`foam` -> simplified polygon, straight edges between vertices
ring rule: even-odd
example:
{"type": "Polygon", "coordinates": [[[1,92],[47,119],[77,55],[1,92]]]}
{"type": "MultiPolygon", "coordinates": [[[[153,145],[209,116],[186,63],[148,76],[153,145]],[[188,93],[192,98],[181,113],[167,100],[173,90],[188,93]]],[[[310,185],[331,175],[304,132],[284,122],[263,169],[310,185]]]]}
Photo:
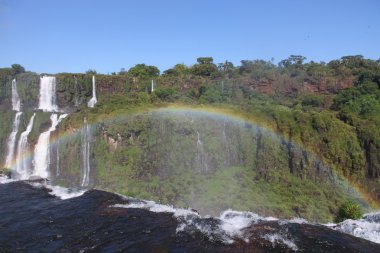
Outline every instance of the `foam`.
{"type": "Polygon", "coordinates": [[[353,220],[349,219],[337,224],[327,224],[332,228],[339,231],[358,237],[369,240],[376,243],[380,243],[380,212],[376,212],[374,213],[370,213],[363,215],[362,219],[357,220],[353,220]]]}
{"type": "Polygon", "coordinates": [[[271,242],[274,247],[277,244],[282,244],[295,251],[299,250],[298,249],[297,245],[290,239],[283,235],[278,233],[275,233],[271,234],[267,234],[263,236],[262,237],[262,238],[271,242]]]}
{"type": "Polygon", "coordinates": [[[49,194],[57,197],[63,200],[73,198],[78,197],[82,195],[87,191],[85,190],[79,190],[67,188],[59,186],[56,186],[45,184],[33,182],[29,182],[30,185],[37,188],[46,188],[50,190],[49,193],[49,194]]]}
{"type": "Polygon", "coordinates": [[[12,179],[7,177],[8,176],[0,176],[0,184],[6,184],[12,182],[16,181],[12,179]]]}

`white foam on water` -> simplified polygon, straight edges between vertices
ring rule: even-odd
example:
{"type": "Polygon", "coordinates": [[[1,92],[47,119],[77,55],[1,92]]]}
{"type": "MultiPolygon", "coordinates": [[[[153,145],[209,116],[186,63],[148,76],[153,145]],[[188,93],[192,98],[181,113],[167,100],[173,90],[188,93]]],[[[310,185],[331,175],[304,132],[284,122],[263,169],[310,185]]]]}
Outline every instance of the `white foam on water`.
{"type": "Polygon", "coordinates": [[[310,222],[305,219],[299,217],[295,217],[290,219],[279,220],[279,224],[281,225],[290,224],[288,223],[303,224],[310,224],[308,223],[310,222]]]}
{"type": "Polygon", "coordinates": [[[136,208],[149,210],[149,211],[157,213],[171,213],[176,217],[184,216],[189,215],[193,215],[200,216],[195,212],[194,212],[189,209],[185,209],[175,208],[171,206],[166,205],[158,204],[153,201],[142,201],[138,202],[135,202],[127,204],[116,204],[111,207],[128,208],[136,208]]]}
{"type": "Polygon", "coordinates": [[[5,176],[0,176],[0,184],[6,184],[12,182],[16,181],[15,180],[7,177],[5,176]]]}
{"type": "Polygon", "coordinates": [[[68,199],[78,197],[82,195],[87,191],[85,190],[76,190],[59,186],[48,185],[44,186],[52,191],[48,194],[50,194],[60,198],[61,200],[68,199]]]}
{"type": "Polygon", "coordinates": [[[271,242],[274,247],[277,244],[282,244],[295,251],[299,250],[298,249],[297,245],[290,239],[278,233],[275,233],[271,234],[267,234],[262,237],[262,238],[271,242]]]}
{"type": "Polygon", "coordinates": [[[222,221],[221,226],[222,230],[226,232],[230,237],[242,237],[243,235],[241,230],[255,223],[261,219],[263,218],[259,216],[260,215],[250,212],[242,212],[230,210],[227,210],[223,212],[219,218],[222,221]]]}
{"type": "Polygon", "coordinates": [[[358,237],[380,244],[380,212],[376,212],[372,213],[364,214],[361,219],[357,220],[353,220],[349,219],[337,224],[330,223],[324,225],[334,229],[358,237]]]}
{"type": "Polygon", "coordinates": [[[50,190],[49,193],[49,194],[57,197],[63,200],[73,198],[78,197],[82,195],[87,191],[85,190],[80,190],[67,188],[65,187],[50,185],[44,183],[34,182],[28,182],[28,184],[29,184],[36,188],[46,188],[50,190]]]}
{"type": "Polygon", "coordinates": [[[234,243],[234,239],[238,238],[248,242],[249,238],[244,233],[243,229],[244,229],[260,221],[272,221],[278,219],[271,217],[262,217],[257,214],[250,212],[243,212],[231,210],[226,210],[217,218],[212,218],[208,216],[202,217],[197,213],[189,209],[174,208],[174,207],[166,205],[158,204],[153,201],[138,200],[134,200],[126,198],[131,203],[125,204],[116,204],[111,207],[128,208],[137,208],[149,210],[149,211],[159,213],[172,213],[174,217],[176,217],[179,222],[178,226],[176,230],[176,233],[196,230],[207,236],[211,240],[218,240],[228,244],[234,243]],[[214,221],[209,221],[206,219],[211,219],[214,221]]]}

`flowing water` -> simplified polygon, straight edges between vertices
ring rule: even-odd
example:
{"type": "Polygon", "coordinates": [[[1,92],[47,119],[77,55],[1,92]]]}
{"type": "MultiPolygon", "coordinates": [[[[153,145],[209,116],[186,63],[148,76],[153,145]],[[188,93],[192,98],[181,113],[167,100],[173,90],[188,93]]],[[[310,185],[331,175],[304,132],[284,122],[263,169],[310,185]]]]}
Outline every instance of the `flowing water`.
{"type": "Polygon", "coordinates": [[[197,130],[197,140],[196,147],[197,151],[196,162],[198,166],[198,170],[205,173],[208,172],[208,167],[206,154],[204,150],[203,144],[200,138],[200,134],[197,130]]]}
{"type": "Polygon", "coordinates": [[[19,112],[21,109],[21,103],[17,89],[17,83],[16,79],[13,79],[12,82],[12,109],[15,111],[19,112]]]}
{"type": "Polygon", "coordinates": [[[49,178],[50,152],[50,136],[51,132],[55,131],[58,125],[68,114],[63,114],[59,116],[59,118],[57,114],[52,114],[50,118],[51,122],[51,127],[47,131],[40,134],[38,141],[35,147],[34,154],[34,170],[33,175],[38,176],[42,178],[49,178]]]}
{"type": "Polygon", "coordinates": [[[60,187],[47,186],[37,183],[15,182],[0,179],[0,234],[0,252],[7,252],[173,252],[294,252],[369,253],[380,252],[380,245],[324,226],[311,224],[298,220],[280,220],[270,217],[262,217],[254,213],[227,210],[218,217],[202,217],[192,210],[180,209],[158,204],[152,201],[139,200],[99,190],[81,191],[73,191],[60,187]]]}
{"type": "Polygon", "coordinates": [[[155,89],[155,82],[152,78],[151,83],[151,93],[153,93],[155,89]]]}
{"type": "Polygon", "coordinates": [[[88,107],[93,108],[97,102],[96,93],[96,89],[95,76],[92,76],[92,97],[89,101],[88,103],[88,107]]]}
{"type": "Polygon", "coordinates": [[[58,107],[56,103],[56,78],[53,76],[44,76],[40,78],[40,90],[39,101],[39,105],[38,109],[40,109],[44,111],[45,112],[56,112],[58,111],[58,107]]]}
{"type": "Polygon", "coordinates": [[[84,127],[82,128],[81,139],[81,148],[82,160],[82,164],[81,168],[82,172],[81,186],[84,187],[88,186],[90,182],[90,167],[91,169],[90,160],[90,131],[91,131],[90,127],[87,122],[86,118],[84,118],[84,127]]]}
{"type": "Polygon", "coordinates": [[[26,129],[25,131],[21,133],[18,143],[17,152],[17,156],[16,173],[15,177],[19,179],[26,179],[29,177],[30,173],[29,157],[28,152],[29,147],[28,140],[28,136],[31,131],[32,131],[34,120],[34,119],[36,115],[35,112],[30,119],[26,129]]]}
{"type": "Polygon", "coordinates": [[[8,136],[7,147],[8,147],[7,152],[8,152],[6,158],[5,167],[7,168],[11,168],[14,157],[16,141],[16,137],[18,132],[20,121],[20,117],[21,119],[22,112],[17,112],[13,123],[12,131],[9,137],[8,136]]]}

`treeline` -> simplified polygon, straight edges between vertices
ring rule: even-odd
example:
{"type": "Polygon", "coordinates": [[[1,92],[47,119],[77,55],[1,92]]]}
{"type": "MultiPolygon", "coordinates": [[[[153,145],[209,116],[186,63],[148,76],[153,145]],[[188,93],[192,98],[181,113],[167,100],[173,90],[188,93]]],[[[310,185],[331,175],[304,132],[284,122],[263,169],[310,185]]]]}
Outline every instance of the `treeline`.
{"type": "MultiPolygon", "coordinates": [[[[132,104],[148,104],[164,102],[198,103],[209,104],[233,104],[242,110],[253,115],[259,114],[281,134],[304,145],[323,157],[325,161],[332,163],[341,172],[361,186],[379,201],[380,195],[380,60],[366,59],[361,55],[343,57],[329,62],[306,62],[306,57],[293,55],[275,65],[272,61],[256,60],[242,60],[240,66],[235,66],[230,62],[215,64],[212,57],[200,57],[194,65],[189,66],[178,64],[162,72],[156,67],[143,64],[138,64],[128,70],[123,69],[109,75],[97,74],[95,70],[90,70],[86,73],[57,73],[57,102],[61,109],[70,105],[80,112],[87,113],[86,106],[92,91],[92,75],[96,75],[96,82],[99,102],[90,112],[97,113],[109,113],[116,109],[127,108],[132,104]],[[151,93],[152,80],[155,87],[151,93]]],[[[11,80],[16,77],[19,82],[19,93],[25,107],[35,108],[38,98],[38,74],[25,71],[21,65],[15,64],[10,68],[0,68],[0,110],[9,111],[11,103],[11,80]]]]}

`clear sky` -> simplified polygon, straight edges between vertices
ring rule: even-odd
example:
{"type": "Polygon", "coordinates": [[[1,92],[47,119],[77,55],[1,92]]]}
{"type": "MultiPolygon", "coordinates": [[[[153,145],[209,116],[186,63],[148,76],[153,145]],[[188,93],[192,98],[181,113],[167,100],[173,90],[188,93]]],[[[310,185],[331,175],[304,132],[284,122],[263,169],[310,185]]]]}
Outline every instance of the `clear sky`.
{"type": "Polygon", "coordinates": [[[365,58],[380,59],[380,0],[320,0],[316,1],[300,0],[264,0],[260,1],[248,0],[159,0],[155,1],[129,0],[0,0],[0,67],[7,67],[14,63],[22,64],[27,70],[52,73],[61,72],[83,72],[89,69],[94,69],[102,73],[118,72],[122,68],[128,69],[138,63],[143,63],[157,66],[162,71],[178,63],[193,64],[198,56],[213,56],[216,63],[228,60],[239,66],[241,60],[263,59],[268,61],[273,57],[276,63],[292,54],[300,54],[306,56],[308,60],[327,61],[347,55],[362,54],[365,58]]]}

